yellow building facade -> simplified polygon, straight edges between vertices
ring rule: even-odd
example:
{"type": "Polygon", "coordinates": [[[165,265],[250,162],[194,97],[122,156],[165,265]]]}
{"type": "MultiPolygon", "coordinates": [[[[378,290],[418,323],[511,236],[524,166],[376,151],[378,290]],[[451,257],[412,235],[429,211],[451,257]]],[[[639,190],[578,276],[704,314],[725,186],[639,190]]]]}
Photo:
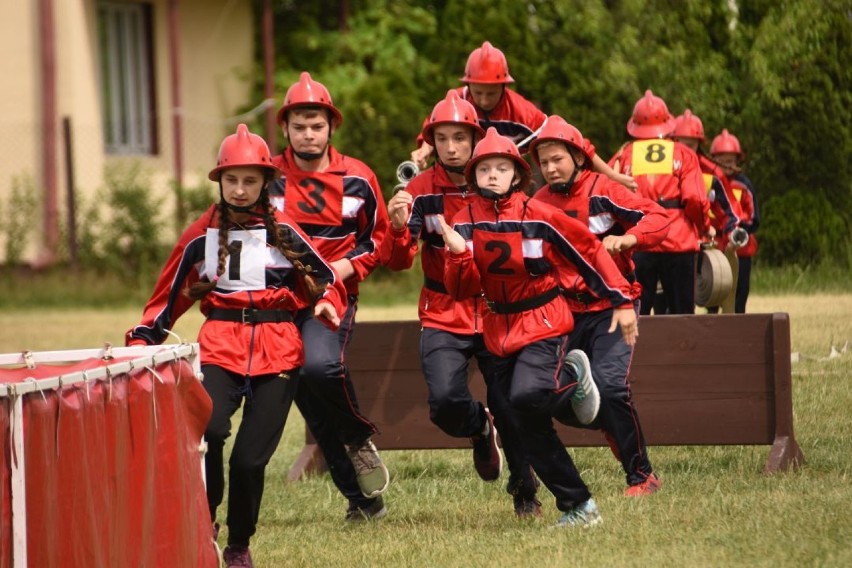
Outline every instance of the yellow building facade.
{"type": "Polygon", "coordinates": [[[234,129],[237,113],[262,102],[251,100],[252,73],[256,72],[254,45],[256,23],[251,2],[239,0],[30,0],[5,3],[0,26],[0,177],[0,262],[4,262],[8,232],[2,230],[3,220],[16,213],[15,191],[36,194],[37,205],[23,260],[34,263],[55,256],[56,240],[67,220],[68,164],[64,125],[70,125],[74,189],[80,204],[92,199],[104,183],[104,172],[109,166],[130,160],[138,162],[151,176],[153,188],[171,208],[175,204],[171,188],[180,170],[184,187],[199,183],[215,162],[219,141],[234,129]],[[182,157],[180,168],[175,158],[178,143],[182,157]],[[175,105],[174,85],[181,105],[175,105]]]}

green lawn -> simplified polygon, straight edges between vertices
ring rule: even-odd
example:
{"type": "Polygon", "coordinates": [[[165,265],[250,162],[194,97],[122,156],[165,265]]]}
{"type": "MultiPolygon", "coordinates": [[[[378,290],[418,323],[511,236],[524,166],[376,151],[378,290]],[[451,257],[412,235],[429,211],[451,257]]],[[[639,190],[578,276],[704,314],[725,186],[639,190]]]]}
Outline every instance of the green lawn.
{"type": "MultiPolygon", "coordinates": [[[[761,473],[769,447],[653,447],[649,453],[665,485],[659,494],[633,501],[623,498],[623,474],[607,448],[573,449],[573,454],[603,513],[604,525],[588,530],[548,530],[558,515],[548,491],[541,489],[545,517],[540,522],[520,522],[513,516],[511,499],[504,491],[506,476],[499,483],[485,484],[475,476],[468,451],[390,451],[382,454],[394,478],[385,497],[391,512],[381,523],[350,525],[343,523],[345,503],[325,474],[292,484],[285,479],[303,441],[304,424],[294,408],[282,443],[269,468],[260,523],[252,548],[257,566],[732,566],[852,566],[852,390],[852,349],[834,359],[827,359],[832,344],[840,348],[852,337],[852,295],[756,296],[748,307],[755,312],[785,311],[791,313],[793,350],[801,354],[801,361],[793,365],[795,433],[808,463],[800,470],[767,477],[761,473]]],[[[124,330],[134,324],[140,310],[6,311],[0,315],[0,348],[3,352],[94,347],[108,341],[121,345],[124,330]]],[[[402,319],[416,316],[413,306],[362,310],[362,319],[402,319]]],[[[191,341],[200,320],[197,314],[189,314],[175,331],[191,341]]]]}

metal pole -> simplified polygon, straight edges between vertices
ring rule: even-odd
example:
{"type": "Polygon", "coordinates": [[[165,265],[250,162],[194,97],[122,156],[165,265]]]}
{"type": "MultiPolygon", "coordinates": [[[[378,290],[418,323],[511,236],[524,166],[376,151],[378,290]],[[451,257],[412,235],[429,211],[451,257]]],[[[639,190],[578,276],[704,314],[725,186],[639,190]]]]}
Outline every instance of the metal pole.
{"type": "Polygon", "coordinates": [[[39,31],[41,47],[42,105],[42,164],[44,188],[43,221],[44,246],[37,264],[47,265],[52,264],[59,240],[57,195],[56,116],[56,64],[54,22],[52,0],[39,0],[39,31]]]}
{"type": "Polygon", "coordinates": [[[182,110],[181,101],[181,82],[179,48],[179,0],[169,0],[168,29],[168,47],[169,53],[172,108],[173,150],[176,203],[176,224],[179,232],[185,224],[185,210],[183,200],[182,110]]]}
{"type": "Polygon", "coordinates": [[[65,154],[66,178],[66,202],[68,234],[69,263],[72,268],[76,268],[78,260],[78,250],[76,216],[75,189],[75,177],[73,155],[73,139],[71,121],[70,117],[67,116],[63,118],[63,134],[65,154]]]}
{"type": "MultiPolygon", "coordinates": [[[[263,34],[264,80],[264,94],[267,101],[274,98],[274,68],[275,60],[274,33],[274,21],[271,0],[263,0],[263,7],[262,30],[263,34]]],[[[274,105],[268,105],[265,111],[265,128],[266,139],[272,153],[277,153],[277,136],[276,109],[274,105]]]]}

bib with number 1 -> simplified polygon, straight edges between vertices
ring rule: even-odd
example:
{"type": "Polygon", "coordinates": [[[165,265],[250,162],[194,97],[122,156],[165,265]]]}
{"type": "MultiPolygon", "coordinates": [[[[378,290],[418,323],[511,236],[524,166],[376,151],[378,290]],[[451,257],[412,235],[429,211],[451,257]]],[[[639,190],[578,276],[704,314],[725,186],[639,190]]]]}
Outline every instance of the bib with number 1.
{"type": "MultiPolygon", "coordinates": [[[[266,267],[286,267],[292,265],[277,248],[267,246],[265,229],[252,229],[250,230],[229,230],[228,235],[228,254],[225,260],[225,270],[217,282],[217,287],[227,290],[261,290],[266,288],[266,267]]],[[[216,273],[219,259],[219,229],[209,227],[206,234],[204,272],[208,279],[212,280],[216,273]]]]}
{"type": "Polygon", "coordinates": [[[672,140],[654,139],[640,140],[633,143],[631,156],[632,172],[632,176],[645,175],[668,175],[673,173],[673,164],[674,144],[672,140]]]}

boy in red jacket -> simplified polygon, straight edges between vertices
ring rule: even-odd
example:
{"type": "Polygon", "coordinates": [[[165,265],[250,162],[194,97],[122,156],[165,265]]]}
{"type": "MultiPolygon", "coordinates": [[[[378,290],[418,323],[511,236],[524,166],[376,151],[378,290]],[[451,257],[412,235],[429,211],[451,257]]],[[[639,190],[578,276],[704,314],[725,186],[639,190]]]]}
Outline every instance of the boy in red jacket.
{"type": "MultiPolygon", "coordinates": [[[[660,243],[666,238],[670,221],[664,209],[657,204],[629,191],[606,177],[588,170],[590,161],[581,132],[558,116],[550,116],[529,150],[547,182],[532,198],[552,205],[585,224],[613,257],[621,272],[632,285],[631,292],[634,310],[638,311],[639,286],[635,281],[632,253],[660,243]]],[[[589,355],[592,375],[601,393],[601,410],[595,426],[602,429],[609,444],[624,469],[628,486],[624,495],[637,496],[653,494],[662,484],[653,472],[636,409],[633,402],[627,375],[634,350],[620,334],[609,332],[613,309],[608,301],[594,295],[585,281],[576,271],[568,267],[563,277],[563,288],[574,318],[574,328],[569,337],[568,349],[580,349],[589,355]]],[[[577,426],[577,420],[561,419],[577,426]]]]}
{"type": "Polygon", "coordinates": [[[555,497],[557,508],[563,513],[557,527],[591,526],[601,522],[600,513],[570,456],[553,428],[552,418],[570,409],[584,425],[596,419],[600,405],[599,392],[590,374],[588,358],[582,351],[568,351],[568,336],[574,325],[566,297],[560,292],[560,267],[571,263],[599,296],[614,307],[611,331],[620,325],[628,343],[634,344],[636,336],[636,315],[632,308],[629,285],[599,241],[580,223],[547,204],[531,200],[520,190],[528,184],[531,168],[521,157],[514,143],[490,127],[465,169],[465,178],[480,195],[454,216],[451,228],[440,215],[441,232],[449,251],[445,261],[444,283],[451,296],[463,298],[483,292],[489,310],[482,321],[486,348],[496,356],[495,378],[506,394],[517,419],[520,437],[535,472],[555,497]]]}
{"type": "Polygon", "coordinates": [[[478,123],[474,106],[459,97],[455,90],[450,90],[445,99],[436,104],[421,136],[436,149],[438,158],[435,165],[421,173],[391,199],[388,208],[392,228],[383,244],[383,261],[393,270],[409,269],[418,250],[418,241],[422,242],[421,262],[424,274],[424,284],[420,295],[419,313],[422,329],[420,348],[422,369],[429,391],[430,419],[449,436],[471,438],[475,468],[482,479],[494,482],[500,475],[501,456],[496,441],[495,424],[499,433],[510,470],[507,491],[513,495],[515,512],[520,517],[540,516],[540,504],[535,498],[537,482],[525,457],[507,401],[493,381],[493,357],[485,347],[482,332],[482,316],[487,307],[479,294],[457,300],[449,295],[443,283],[445,249],[437,221],[437,214],[451,218],[476,197],[464,177],[464,168],[472,156],[474,145],[484,134],[478,123]],[[468,363],[473,356],[476,360],[487,385],[488,411],[480,401],[473,400],[468,385],[468,363]]]}
{"type": "Polygon", "coordinates": [[[324,455],[333,480],[349,502],[346,518],[353,521],[380,518],[387,513],[381,495],[389,484],[389,475],[371,439],[378,429],[360,410],[349,370],[345,363],[345,352],[354,329],[358,295],[358,283],[369,275],[380,262],[380,247],[388,226],[387,211],[376,176],[364,162],[339,153],[330,143],[331,136],[343,119],[325,86],[304,73],[288,90],[276,118],[290,144],[283,153],[274,157],[273,162],[282,174],[271,188],[272,203],[292,217],[311,239],[313,244],[338,272],[348,292],[348,308],[337,331],[333,332],[301,314],[297,321],[306,346],[305,363],[301,370],[302,380],[296,398],[296,403],[324,455]]]}
{"type": "Polygon", "coordinates": [[[632,175],[638,184],[637,194],[659,204],[666,210],[671,221],[669,233],[663,242],[634,255],[637,279],[642,287],[640,314],[650,314],[658,280],[662,285],[667,309],[669,314],[691,314],[695,312],[695,271],[700,235],[713,232],[708,217],[709,206],[697,156],[693,151],[681,144],[666,138],[674,127],[674,119],[668,110],[665,101],[648,90],[637,102],[632,115],[627,124],[627,131],[635,139],[625,145],[610,162],[616,170],[632,175]]]}
{"type": "MultiPolygon", "coordinates": [[[[480,126],[484,129],[494,127],[498,133],[511,139],[517,144],[522,154],[527,151],[529,143],[534,139],[547,116],[537,106],[517,92],[507,87],[515,81],[510,74],[506,57],[502,51],[486,40],[481,47],[475,49],[470,53],[465,67],[464,76],[459,80],[466,85],[456,89],[460,97],[471,103],[476,110],[480,126]]],[[[615,171],[595,153],[593,147],[589,147],[589,152],[593,156],[592,165],[594,170],[602,173],[629,188],[636,189],[635,181],[629,176],[615,171]]],[[[418,148],[411,153],[411,159],[422,169],[426,168],[434,146],[420,136],[417,141],[418,148]]]]}

